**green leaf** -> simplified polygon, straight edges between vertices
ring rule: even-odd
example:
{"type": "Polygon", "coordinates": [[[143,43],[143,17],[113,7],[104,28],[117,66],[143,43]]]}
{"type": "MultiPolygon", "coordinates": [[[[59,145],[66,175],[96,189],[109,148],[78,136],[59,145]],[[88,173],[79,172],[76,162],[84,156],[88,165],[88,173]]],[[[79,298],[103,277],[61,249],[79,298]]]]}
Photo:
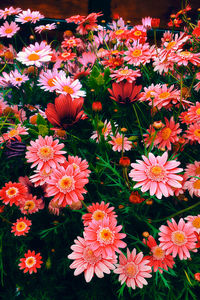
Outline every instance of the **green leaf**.
{"type": "Polygon", "coordinates": [[[37,123],[38,127],[39,125],[43,125],[47,126],[47,122],[39,113],[37,116],[37,123]]]}

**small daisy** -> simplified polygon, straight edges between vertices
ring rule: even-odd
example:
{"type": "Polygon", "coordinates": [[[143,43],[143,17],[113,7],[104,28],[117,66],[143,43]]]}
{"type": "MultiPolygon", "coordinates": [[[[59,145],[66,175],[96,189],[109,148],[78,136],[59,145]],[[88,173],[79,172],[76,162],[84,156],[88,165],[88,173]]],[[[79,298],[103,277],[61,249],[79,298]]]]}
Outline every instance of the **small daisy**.
{"type": "Polygon", "coordinates": [[[112,149],[114,150],[112,151],[118,151],[118,152],[122,151],[122,147],[124,151],[128,151],[131,150],[132,146],[132,142],[130,140],[129,142],[127,137],[123,137],[123,135],[118,133],[117,134],[114,138],[114,136],[111,137],[112,140],[108,142],[109,144],[113,145],[112,149]]]}
{"type": "Polygon", "coordinates": [[[52,136],[45,136],[45,138],[41,137],[43,136],[38,136],[40,137],[34,141],[29,142],[32,145],[27,147],[26,157],[28,163],[32,163],[31,168],[37,166],[37,170],[41,171],[44,170],[48,173],[51,169],[52,168],[56,169],[59,165],[59,163],[64,163],[65,159],[66,158],[62,155],[66,153],[66,151],[60,150],[64,148],[64,144],[63,143],[59,144],[59,139],[53,140],[52,136]]]}
{"type": "Polygon", "coordinates": [[[41,19],[45,17],[38,12],[40,11],[32,11],[32,13],[30,9],[29,9],[25,11],[23,11],[20,13],[18,15],[15,20],[15,21],[23,24],[28,22],[35,23],[41,19]]]}
{"type": "Polygon", "coordinates": [[[36,187],[41,186],[45,184],[46,184],[46,180],[49,179],[53,171],[52,167],[49,172],[47,172],[44,170],[40,171],[42,170],[34,170],[34,174],[30,176],[30,180],[34,185],[36,187]]]}
{"type": "Polygon", "coordinates": [[[10,24],[6,21],[0,28],[0,37],[5,37],[10,38],[14,36],[19,30],[20,28],[15,22],[11,22],[10,24]]]}
{"type": "Polygon", "coordinates": [[[54,23],[51,24],[41,25],[34,28],[35,32],[39,33],[39,34],[44,31],[52,30],[56,29],[56,24],[54,23]]]}
{"type": "Polygon", "coordinates": [[[103,258],[102,255],[95,255],[94,251],[91,248],[85,240],[85,239],[78,236],[76,240],[74,240],[75,244],[70,247],[73,251],[68,257],[69,259],[73,259],[74,261],[70,266],[71,269],[75,269],[74,275],[76,276],[84,272],[84,275],[86,282],[90,282],[94,276],[94,273],[98,278],[102,278],[104,277],[104,273],[109,274],[110,274],[110,270],[114,270],[115,268],[114,264],[117,262],[116,257],[110,258],[109,257],[103,258]]]}
{"type": "Polygon", "coordinates": [[[20,124],[15,127],[16,128],[10,127],[8,132],[3,134],[2,136],[4,140],[5,141],[15,138],[17,138],[20,142],[21,140],[20,134],[21,135],[28,135],[28,131],[26,127],[22,126],[20,125],[22,124],[20,124]]]}
{"type": "Polygon", "coordinates": [[[21,84],[29,80],[29,77],[20,73],[19,71],[15,69],[15,70],[10,72],[10,81],[13,86],[17,86],[17,87],[21,86],[21,84]]]}
{"type": "Polygon", "coordinates": [[[44,208],[44,203],[42,199],[37,199],[37,197],[35,196],[30,195],[32,194],[27,194],[25,197],[20,200],[19,205],[19,206],[21,213],[26,214],[30,214],[35,213],[44,208]]]}
{"type": "Polygon", "coordinates": [[[116,268],[113,273],[119,274],[119,281],[121,282],[121,286],[125,281],[127,286],[132,288],[133,289],[137,288],[135,287],[143,288],[143,285],[147,285],[148,284],[145,278],[151,278],[152,276],[150,273],[152,272],[151,267],[147,264],[149,264],[149,259],[148,261],[141,251],[137,255],[135,247],[131,253],[127,247],[127,257],[122,253],[120,254],[119,259],[119,264],[116,264],[116,268]]]}
{"type": "Polygon", "coordinates": [[[161,248],[166,251],[166,255],[172,254],[174,258],[178,255],[181,260],[185,259],[190,258],[190,254],[189,251],[193,251],[196,247],[196,237],[192,228],[191,224],[185,223],[185,222],[182,217],[177,224],[175,220],[172,217],[171,222],[168,219],[167,222],[168,226],[163,225],[159,228],[160,232],[157,234],[161,237],[159,237],[160,245],[161,248]]]}
{"type": "Polygon", "coordinates": [[[13,8],[12,6],[8,8],[3,9],[5,10],[0,10],[0,19],[3,19],[1,18],[6,19],[7,17],[8,16],[9,16],[17,14],[21,12],[21,9],[19,8],[13,8]]]}
{"type": "Polygon", "coordinates": [[[74,169],[77,169],[82,175],[82,177],[86,177],[87,178],[91,172],[88,168],[89,167],[88,162],[84,159],[83,161],[80,157],[76,156],[72,156],[68,155],[68,160],[64,162],[65,163],[61,165],[66,168],[70,165],[72,165],[74,169]]]}
{"type": "Polygon", "coordinates": [[[182,176],[176,175],[184,170],[181,168],[177,168],[181,163],[175,160],[168,161],[168,153],[166,152],[161,156],[155,157],[151,152],[148,157],[142,155],[143,161],[137,159],[136,162],[131,164],[132,168],[133,168],[129,174],[133,181],[139,182],[133,188],[139,188],[140,186],[143,193],[149,190],[151,196],[155,195],[160,200],[164,194],[165,197],[173,196],[174,192],[173,188],[180,188],[183,186],[179,183],[183,180],[182,176]]]}
{"type": "Polygon", "coordinates": [[[4,187],[0,190],[0,197],[4,204],[5,202],[6,206],[8,203],[11,207],[13,204],[18,205],[21,200],[22,199],[23,199],[26,194],[27,194],[28,190],[25,186],[20,183],[15,183],[17,182],[12,183],[11,181],[7,183],[6,183],[4,187]]]}
{"type": "Polygon", "coordinates": [[[194,164],[189,164],[187,165],[185,170],[184,177],[187,179],[191,177],[198,176],[196,177],[200,177],[200,161],[198,162],[199,161],[195,161],[194,164]]]}
{"type": "Polygon", "coordinates": [[[128,63],[129,64],[136,66],[138,66],[141,64],[146,65],[144,64],[149,63],[153,54],[153,48],[150,48],[149,44],[146,43],[142,45],[143,44],[137,44],[135,41],[130,48],[123,54],[125,54],[125,58],[124,58],[128,63]]]}
{"type": "Polygon", "coordinates": [[[102,131],[99,133],[97,131],[93,131],[93,136],[92,134],[91,139],[96,140],[97,143],[99,143],[100,139],[100,133],[103,135],[105,140],[107,140],[108,136],[112,133],[112,127],[110,122],[106,120],[105,120],[104,124],[102,125],[104,125],[102,129],[99,129],[102,131]]]}
{"type": "Polygon", "coordinates": [[[59,216],[61,209],[61,207],[62,206],[58,205],[58,201],[59,200],[55,201],[52,199],[49,203],[48,208],[49,212],[55,215],[59,216]]]}
{"type": "Polygon", "coordinates": [[[105,204],[103,200],[101,203],[92,203],[92,205],[86,207],[89,213],[83,215],[82,217],[84,225],[84,226],[88,226],[92,220],[94,220],[98,222],[101,222],[104,218],[108,218],[113,219],[111,218],[116,218],[117,216],[113,210],[114,210],[114,207],[109,207],[109,205],[110,203],[105,204]]]}
{"type": "Polygon", "coordinates": [[[199,123],[200,121],[200,102],[196,102],[195,105],[190,106],[190,108],[188,110],[188,114],[189,118],[193,121],[191,122],[195,122],[199,123]]]}
{"type": "Polygon", "coordinates": [[[189,225],[190,223],[191,225],[193,228],[193,230],[199,234],[200,232],[200,214],[196,216],[191,216],[191,215],[186,217],[185,220],[188,221],[189,225]]]}
{"type": "Polygon", "coordinates": [[[29,231],[30,227],[32,224],[32,222],[25,217],[23,218],[17,219],[16,223],[13,223],[12,230],[11,232],[14,233],[15,236],[21,236],[21,235],[25,236],[29,231]]]}
{"type": "Polygon", "coordinates": [[[59,78],[60,78],[61,75],[65,76],[65,72],[61,70],[61,71],[56,70],[58,69],[54,69],[52,70],[48,69],[45,71],[42,70],[39,76],[38,85],[42,89],[46,91],[52,92],[56,89],[54,81],[54,79],[59,78]]]}
{"type": "Polygon", "coordinates": [[[188,190],[189,193],[192,198],[194,194],[196,197],[200,197],[200,179],[196,178],[191,178],[191,179],[185,182],[183,188],[187,190],[188,190]]]}
{"type": "Polygon", "coordinates": [[[29,272],[29,274],[32,274],[34,272],[36,273],[38,268],[41,268],[41,264],[43,263],[41,259],[43,258],[40,255],[40,253],[35,254],[35,251],[31,251],[29,249],[27,253],[25,253],[25,258],[21,258],[19,264],[20,270],[24,269],[23,273],[29,272]]]}
{"type": "Polygon", "coordinates": [[[78,79],[74,80],[69,77],[69,76],[67,77],[63,74],[62,73],[60,77],[59,75],[59,79],[56,75],[56,79],[52,81],[55,85],[55,88],[57,93],[60,93],[65,95],[70,94],[70,95],[74,100],[74,98],[85,97],[86,95],[85,91],[81,91],[82,86],[79,80],[78,79]]]}
{"type": "Polygon", "coordinates": [[[186,133],[185,138],[187,138],[191,143],[196,142],[198,142],[200,145],[200,123],[193,123],[195,124],[191,124],[185,132],[186,133]]]}
{"type": "Polygon", "coordinates": [[[117,83],[121,81],[126,80],[131,83],[135,81],[137,77],[140,77],[141,75],[141,74],[140,70],[134,70],[128,68],[128,67],[124,67],[126,68],[122,68],[117,70],[112,71],[111,75],[109,76],[113,79],[117,79],[116,81],[117,83]]]}

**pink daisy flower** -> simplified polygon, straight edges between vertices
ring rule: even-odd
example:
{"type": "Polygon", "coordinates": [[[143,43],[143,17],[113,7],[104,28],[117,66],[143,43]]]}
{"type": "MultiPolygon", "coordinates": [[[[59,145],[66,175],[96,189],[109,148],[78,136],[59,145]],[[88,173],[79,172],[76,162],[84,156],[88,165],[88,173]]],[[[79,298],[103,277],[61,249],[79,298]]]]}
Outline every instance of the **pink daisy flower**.
{"type": "Polygon", "coordinates": [[[182,217],[177,224],[175,220],[172,217],[171,222],[168,219],[167,222],[168,226],[163,225],[159,228],[160,232],[157,234],[161,237],[159,237],[160,245],[161,248],[166,251],[166,255],[172,254],[174,258],[178,255],[181,260],[185,259],[190,258],[190,254],[189,251],[194,251],[196,247],[196,237],[190,224],[185,223],[185,222],[182,217]]]}
{"type": "Polygon", "coordinates": [[[193,64],[194,65],[199,65],[200,63],[199,53],[192,53],[188,51],[184,51],[181,49],[177,50],[179,51],[173,52],[168,56],[168,59],[174,63],[175,63],[179,66],[184,65],[182,66],[187,66],[189,62],[193,64]]]}
{"type": "Polygon", "coordinates": [[[32,13],[30,9],[29,9],[25,11],[23,11],[20,13],[18,15],[15,20],[15,21],[23,24],[28,22],[35,23],[41,19],[45,17],[38,11],[32,11],[32,13]]]}
{"type": "Polygon", "coordinates": [[[145,278],[150,278],[152,277],[151,272],[151,267],[147,264],[149,264],[149,260],[147,260],[144,256],[142,252],[139,252],[137,255],[135,247],[131,253],[127,247],[127,257],[123,254],[121,253],[119,257],[119,264],[116,265],[117,268],[114,271],[114,273],[119,274],[119,280],[122,285],[125,281],[127,286],[132,288],[135,289],[136,287],[143,288],[143,285],[147,285],[148,284],[145,278]]]}
{"type": "Polygon", "coordinates": [[[21,84],[29,80],[29,77],[20,73],[19,71],[15,69],[14,71],[11,71],[9,75],[10,75],[10,81],[13,86],[17,86],[17,87],[21,86],[21,84]]]}
{"type": "Polygon", "coordinates": [[[16,128],[10,127],[8,132],[3,134],[2,136],[4,140],[5,141],[9,140],[13,138],[17,138],[18,140],[22,140],[21,139],[20,135],[28,135],[28,131],[26,127],[22,126],[20,125],[22,124],[20,124],[15,127],[16,128]]]}
{"type": "Polygon", "coordinates": [[[6,19],[8,15],[9,16],[12,15],[17,14],[22,11],[21,10],[20,8],[13,8],[12,6],[8,8],[3,9],[5,10],[0,10],[0,19],[6,19]]]}
{"type": "Polygon", "coordinates": [[[55,215],[59,216],[61,208],[59,204],[58,206],[58,201],[54,201],[53,198],[49,203],[48,208],[49,212],[55,215]]]}
{"type": "Polygon", "coordinates": [[[9,74],[5,73],[7,72],[2,72],[2,76],[0,76],[0,87],[2,88],[3,86],[3,88],[11,86],[10,78],[9,74]]]}
{"type": "Polygon", "coordinates": [[[15,22],[11,22],[10,24],[6,21],[0,28],[0,37],[5,37],[10,38],[14,36],[19,30],[20,28],[15,22]]]}
{"type": "Polygon", "coordinates": [[[152,47],[150,48],[149,44],[145,43],[144,45],[136,43],[135,41],[132,45],[132,47],[128,49],[129,50],[124,53],[125,55],[125,56],[124,60],[128,62],[128,64],[134,65],[135,66],[139,66],[140,64],[144,64],[149,63],[151,58],[153,54],[153,49],[152,47]]]}
{"type": "Polygon", "coordinates": [[[173,100],[178,99],[180,99],[180,91],[176,89],[174,91],[174,85],[173,85],[168,88],[167,84],[163,84],[165,85],[162,85],[157,93],[156,97],[154,100],[154,106],[157,106],[158,109],[164,108],[162,107],[168,108],[173,105],[170,103],[172,102],[173,104],[173,100]]]}
{"type": "Polygon", "coordinates": [[[185,221],[186,220],[188,221],[188,225],[189,224],[193,227],[193,231],[197,232],[199,235],[200,231],[200,214],[196,216],[190,216],[192,215],[185,217],[185,221]]]}
{"type": "Polygon", "coordinates": [[[193,123],[195,124],[191,124],[185,132],[186,133],[184,137],[188,139],[191,143],[196,142],[198,142],[200,145],[200,123],[193,123]]]}
{"type": "Polygon", "coordinates": [[[185,182],[183,188],[187,190],[188,190],[189,193],[192,198],[194,194],[196,197],[200,197],[200,179],[196,178],[191,178],[191,179],[185,182]]]}
{"type": "Polygon", "coordinates": [[[0,116],[1,116],[5,108],[9,106],[8,105],[6,101],[5,102],[3,96],[2,98],[0,94],[0,96],[0,116]]]}
{"type": "Polygon", "coordinates": [[[66,153],[66,151],[60,150],[64,148],[64,144],[63,143],[59,144],[59,139],[53,140],[52,136],[45,136],[45,138],[42,137],[42,136],[38,136],[40,137],[34,141],[29,142],[32,145],[27,147],[26,157],[28,163],[32,163],[31,168],[37,166],[37,170],[41,170],[40,171],[44,170],[48,173],[51,169],[52,168],[54,169],[58,167],[60,163],[64,163],[65,159],[66,158],[62,155],[66,153]]]}
{"type": "Polygon", "coordinates": [[[80,157],[76,156],[72,156],[68,155],[68,160],[63,163],[62,165],[65,169],[66,168],[70,165],[72,165],[75,170],[77,169],[82,175],[84,177],[89,177],[89,174],[92,172],[87,168],[89,167],[88,162],[84,159],[83,161],[80,157]]]}
{"type": "Polygon", "coordinates": [[[168,155],[167,151],[161,156],[155,157],[151,152],[148,158],[143,155],[142,157],[144,161],[138,160],[134,163],[131,164],[132,168],[133,168],[129,174],[133,181],[139,182],[133,188],[139,188],[140,186],[143,193],[149,190],[151,196],[155,195],[160,200],[164,194],[165,197],[173,196],[174,194],[173,188],[181,188],[182,186],[179,181],[183,180],[182,176],[175,174],[183,171],[183,168],[177,168],[181,163],[175,160],[168,161],[168,155]]]}
{"type": "Polygon", "coordinates": [[[152,26],[151,27],[151,22],[152,18],[148,16],[149,17],[142,18],[142,24],[144,28],[149,30],[152,26]]]}
{"type": "Polygon", "coordinates": [[[68,257],[69,259],[73,259],[74,261],[70,266],[71,269],[75,269],[74,275],[76,276],[84,272],[84,275],[86,282],[90,282],[94,276],[94,273],[98,278],[102,278],[104,277],[104,273],[109,274],[110,274],[110,270],[114,270],[115,268],[114,264],[117,262],[116,257],[110,258],[103,258],[101,254],[99,255],[95,255],[94,251],[92,249],[85,240],[85,239],[78,236],[76,240],[74,240],[75,244],[70,247],[73,251],[68,257]]]}
{"type": "Polygon", "coordinates": [[[35,187],[40,186],[46,184],[46,180],[49,179],[53,171],[52,167],[49,172],[45,172],[47,171],[44,169],[42,171],[40,170],[34,170],[34,174],[30,176],[30,180],[34,185],[35,187]]]}
{"type": "Polygon", "coordinates": [[[35,32],[39,33],[39,34],[44,31],[52,30],[56,29],[56,24],[54,23],[51,24],[41,25],[34,28],[35,32]]]}
{"type": "Polygon", "coordinates": [[[18,220],[14,223],[13,224],[12,228],[11,233],[14,233],[15,236],[19,236],[23,235],[24,236],[29,232],[30,228],[30,227],[32,224],[32,222],[25,217],[24,218],[16,219],[18,220]]]}
{"type": "Polygon", "coordinates": [[[190,108],[188,110],[188,115],[191,121],[192,119],[192,122],[195,122],[200,123],[200,102],[196,102],[195,105],[190,106],[190,108]]]}
{"type": "Polygon", "coordinates": [[[140,70],[134,70],[130,69],[127,67],[123,68],[117,70],[113,70],[111,75],[109,76],[113,79],[117,79],[116,81],[117,83],[121,81],[126,80],[130,83],[134,82],[136,79],[136,78],[141,76],[140,70]]]}
{"type": "Polygon", "coordinates": [[[26,214],[30,214],[35,213],[44,208],[44,203],[42,199],[37,199],[37,197],[30,194],[27,194],[25,197],[20,200],[19,205],[19,206],[21,213],[26,214]]]}
{"type": "Polygon", "coordinates": [[[55,169],[51,176],[47,181],[46,179],[47,185],[48,183],[46,192],[48,197],[54,196],[53,200],[56,201],[58,200],[58,205],[64,207],[80,200],[84,200],[83,194],[87,193],[83,186],[88,183],[88,179],[83,177],[83,174],[78,171],[78,169],[74,169],[73,165],[70,165],[66,168],[60,166],[55,169]]]}
{"type": "MultiPolygon", "coordinates": [[[[108,136],[112,133],[112,127],[110,122],[106,120],[105,119],[104,125],[102,129],[99,130],[101,130],[101,134],[103,135],[105,140],[107,140],[108,136]]],[[[92,134],[91,139],[96,140],[97,143],[99,143],[100,139],[100,135],[97,131],[93,131],[93,136],[92,134]]]]}
{"type": "Polygon", "coordinates": [[[111,218],[105,218],[100,222],[93,220],[91,221],[88,227],[85,227],[84,236],[85,239],[88,245],[89,245],[96,256],[102,255],[103,258],[114,258],[115,256],[115,252],[121,253],[122,252],[118,249],[120,248],[124,248],[126,247],[126,243],[121,240],[126,237],[126,234],[118,232],[122,229],[121,225],[117,226],[117,222],[115,218],[109,219],[111,218]]]}
{"type": "Polygon", "coordinates": [[[149,85],[151,86],[145,87],[144,88],[144,92],[142,92],[141,91],[139,100],[143,102],[144,101],[150,101],[149,105],[153,106],[152,105],[152,98],[155,98],[159,91],[161,87],[161,85],[159,84],[154,85],[154,84],[149,85]]]}
{"type": "Polygon", "coordinates": [[[147,240],[143,239],[144,244],[148,244],[146,245],[150,248],[151,254],[152,255],[145,256],[146,259],[150,261],[148,265],[151,265],[149,266],[153,267],[153,271],[156,272],[159,270],[160,273],[163,273],[163,269],[168,270],[168,266],[169,268],[173,268],[173,266],[175,263],[173,257],[170,255],[166,255],[165,251],[158,245],[157,244],[154,238],[150,235],[147,240]],[[160,269],[161,267],[162,269],[160,269]]]}
{"type": "Polygon", "coordinates": [[[191,124],[192,123],[192,119],[191,121],[189,114],[188,115],[188,111],[184,111],[186,112],[182,112],[179,117],[179,119],[180,119],[182,124],[191,124]]]}
{"type": "Polygon", "coordinates": [[[79,63],[81,63],[84,67],[91,68],[94,64],[96,60],[96,55],[94,53],[90,52],[84,52],[83,54],[82,52],[82,57],[78,58],[79,63]]]}
{"type": "Polygon", "coordinates": [[[196,79],[198,79],[199,81],[194,87],[194,89],[198,92],[200,90],[200,72],[196,73],[196,79]]]}
{"type": "Polygon", "coordinates": [[[82,217],[84,225],[84,226],[88,226],[92,220],[94,220],[98,222],[101,222],[104,218],[108,218],[113,219],[111,218],[116,218],[117,216],[113,210],[114,210],[114,207],[109,207],[110,203],[105,204],[103,200],[101,203],[92,203],[92,205],[88,206],[87,209],[89,213],[83,215],[82,217]]]}
{"type": "Polygon", "coordinates": [[[130,140],[129,142],[127,137],[123,137],[123,135],[118,133],[117,134],[114,138],[114,136],[111,137],[112,140],[108,142],[109,144],[113,145],[112,149],[114,150],[112,151],[118,151],[118,152],[122,151],[122,146],[123,144],[123,149],[124,151],[128,151],[131,150],[132,146],[132,142],[130,140]]]}
{"type": "Polygon", "coordinates": [[[48,69],[45,71],[42,70],[39,76],[38,84],[43,90],[51,92],[55,91],[56,87],[55,86],[54,79],[58,79],[61,75],[65,76],[65,72],[61,70],[61,71],[56,70],[58,69],[54,69],[52,70],[48,69]]]}
{"type": "Polygon", "coordinates": [[[171,144],[173,144],[179,140],[179,139],[178,135],[182,132],[182,128],[181,130],[180,127],[179,123],[175,123],[173,116],[172,116],[169,122],[167,118],[165,118],[165,122],[166,126],[159,131],[158,132],[154,141],[154,146],[158,145],[158,149],[162,148],[166,148],[169,150],[171,150],[172,149],[171,144]]]}
{"type": "Polygon", "coordinates": [[[20,270],[24,269],[23,273],[29,272],[29,274],[36,273],[38,268],[41,268],[41,264],[43,263],[42,258],[40,255],[40,253],[35,254],[35,251],[28,250],[28,252],[23,256],[25,256],[24,258],[20,258],[20,263],[18,265],[20,268],[20,270]]]}
{"type": "Polygon", "coordinates": [[[66,95],[69,94],[73,98],[85,97],[86,95],[85,91],[83,91],[81,90],[82,86],[79,80],[78,79],[74,80],[69,77],[70,76],[66,77],[65,74],[61,74],[58,78],[56,75],[56,79],[52,80],[55,85],[56,92],[62,94],[66,95]]]}
{"type": "Polygon", "coordinates": [[[195,177],[194,176],[200,177],[200,162],[196,161],[195,160],[194,164],[189,164],[187,165],[185,170],[184,177],[187,179],[191,177],[195,177]]]}

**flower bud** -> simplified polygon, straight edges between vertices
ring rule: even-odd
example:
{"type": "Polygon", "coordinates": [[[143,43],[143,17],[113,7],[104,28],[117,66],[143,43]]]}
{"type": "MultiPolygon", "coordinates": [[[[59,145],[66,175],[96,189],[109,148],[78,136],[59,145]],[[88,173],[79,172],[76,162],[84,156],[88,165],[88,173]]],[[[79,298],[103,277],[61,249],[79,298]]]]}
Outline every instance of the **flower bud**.
{"type": "Polygon", "coordinates": [[[98,102],[93,102],[92,105],[92,110],[96,112],[98,112],[102,110],[102,106],[101,102],[97,101],[98,102]]]}
{"type": "Polygon", "coordinates": [[[130,159],[129,158],[124,156],[125,157],[121,157],[119,161],[119,165],[125,168],[129,167],[131,162],[130,163],[130,159]]]}

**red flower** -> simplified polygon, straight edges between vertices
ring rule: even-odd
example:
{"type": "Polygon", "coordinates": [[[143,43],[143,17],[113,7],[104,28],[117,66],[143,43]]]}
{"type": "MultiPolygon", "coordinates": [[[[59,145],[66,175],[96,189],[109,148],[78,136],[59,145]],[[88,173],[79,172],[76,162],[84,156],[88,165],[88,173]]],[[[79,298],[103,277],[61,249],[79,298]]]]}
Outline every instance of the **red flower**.
{"type": "Polygon", "coordinates": [[[200,233],[198,233],[195,231],[194,233],[197,239],[197,241],[196,248],[200,248],[200,233]]]}
{"type": "Polygon", "coordinates": [[[47,105],[47,109],[45,111],[47,118],[52,125],[56,126],[57,127],[53,129],[63,128],[65,129],[69,126],[71,126],[80,120],[84,112],[85,111],[81,110],[84,102],[84,98],[80,98],[72,99],[72,97],[68,94],[66,95],[61,95],[55,99],[55,104],[50,103],[47,105]]]}
{"type": "Polygon", "coordinates": [[[135,83],[123,82],[119,82],[121,83],[113,83],[112,85],[112,89],[108,89],[109,93],[111,94],[110,98],[117,102],[121,104],[127,104],[137,100],[139,94],[142,88],[142,85],[137,86],[135,83]]]}
{"type": "Polygon", "coordinates": [[[0,191],[0,199],[7,205],[8,203],[11,207],[13,204],[18,205],[20,200],[24,198],[28,191],[27,188],[20,183],[15,183],[9,182],[5,184],[5,185],[0,191]]]}
{"type": "Polygon", "coordinates": [[[24,218],[16,219],[18,220],[14,223],[13,224],[12,228],[11,233],[14,233],[15,237],[16,236],[26,235],[29,231],[30,227],[32,224],[32,222],[25,217],[24,218]]]}
{"type": "Polygon", "coordinates": [[[152,18],[151,23],[152,28],[158,28],[160,24],[160,19],[158,18],[152,18]]]}
{"type": "Polygon", "coordinates": [[[129,167],[131,162],[129,158],[125,156],[123,157],[121,157],[119,161],[119,165],[126,168],[129,167]]]}
{"type": "Polygon", "coordinates": [[[101,111],[102,110],[102,106],[101,102],[97,101],[95,102],[93,102],[92,105],[92,110],[96,112],[101,111]]]}
{"type": "Polygon", "coordinates": [[[29,274],[32,274],[34,271],[35,273],[37,272],[37,268],[41,268],[41,264],[43,263],[41,260],[42,256],[41,258],[40,253],[35,254],[35,251],[33,251],[27,250],[29,251],[25,254],[25,258],[22,258],[20,259],[21,263],[19,264],[20,270],[24,269],[24,273],[29,272],[29,274]]]}
{"type": "Polygon", "coordinates": [[[134,204],[138,204],[143,202],[144,201],[146,200],[140,196],[138,192],[139,191],[134,191],[136,192],[131,192],[131,195],[129,197],[129,201],[134,204]]]}

